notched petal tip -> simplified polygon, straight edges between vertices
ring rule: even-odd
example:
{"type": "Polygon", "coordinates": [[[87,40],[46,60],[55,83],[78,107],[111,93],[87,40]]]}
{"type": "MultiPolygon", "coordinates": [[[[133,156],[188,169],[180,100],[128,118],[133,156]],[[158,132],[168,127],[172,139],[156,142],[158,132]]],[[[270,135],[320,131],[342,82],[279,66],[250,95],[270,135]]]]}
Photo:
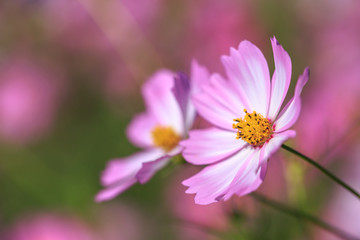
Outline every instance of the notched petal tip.
{"type": "MultiPolygon", "coordinates": [[[[189,179],[186,179],[182,181],[181,184],[186,187],[191,187],[190,186],[189,179]]],[[[186,193],[190,193],[189,190],[189,188],[184,192],[186,193]]]]}
{"type": "MultiPolygon", "coordinates": [[[[231,57],[227,55],[222,55],[220,58],[220,60],[224,67],[225,66],[226,66],[230,64],[231,62],[231,57]]],[[[232,52],[230,48],[230,54],[231,56],[231,52],[232,52]]]]}
{"type": "Polygon", "coordinates": [[[242,45],[240,44],[243,42],[240,43],[238,49],[233,48],[234,47],[230,47],[230,56],[228,56],[224,55],[228,58],[225,59],[231,60],[231,57],[237,55],[239,50],[237,50],[240,49],[242,45]]]}

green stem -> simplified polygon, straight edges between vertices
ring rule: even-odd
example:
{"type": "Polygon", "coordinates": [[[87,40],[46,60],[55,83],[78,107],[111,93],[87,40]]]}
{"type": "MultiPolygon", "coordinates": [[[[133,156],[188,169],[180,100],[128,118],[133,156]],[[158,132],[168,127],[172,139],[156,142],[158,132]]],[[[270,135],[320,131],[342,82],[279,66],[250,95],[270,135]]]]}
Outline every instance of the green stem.
{"type": "Polygon", "coordinates": [[[264,204],[277,210],[281,211],[299,219],[307,221],[312,223],[323,229],[328,231],[341,238],[347,240],[360,240],[360,238],[352,236],[346,233],[340,229],[331,225],[316,217],[301,211],[282,204],[282,203],[277,202],[269,199],[264,196],[261,195],[256,193],[253,193],[249,196],[251,196],[256,200],[264,204]]]}
{"type": "Polygon", "coordinates": [[[360,194],[355,190],[347,184],[330,172],[325,168],[319,164],[315,161],[297,151],[283,144],[282,147],[283,148],[288,151],[300,157],[315,167],[326,175],[340,185],[346,189],[354,195],[359,199],[360,199],[360,194]]]}

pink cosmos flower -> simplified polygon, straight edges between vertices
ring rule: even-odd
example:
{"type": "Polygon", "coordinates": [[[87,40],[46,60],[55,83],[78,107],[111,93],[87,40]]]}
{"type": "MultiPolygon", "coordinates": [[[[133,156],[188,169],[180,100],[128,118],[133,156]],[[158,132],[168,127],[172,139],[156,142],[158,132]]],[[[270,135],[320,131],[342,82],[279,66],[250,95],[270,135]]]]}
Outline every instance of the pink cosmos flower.
{"type": "Polygon", "coordinates": [[[12,240],[94,240],[96,239],[94,235],[83,223],[78,220],[71,217],[65,216],[59,216],[58,214],[48,213],[41,214],[20,220],[16,225],[10,232],[8,237],[5,236],[5,239],[12,240]]]}
{"type": "Polygon", "coordinates": [[[185,147],[183,154],[184,158],[189,162],[196,165],[211,164],[197,174],[182,183],[189,187],[185,193],[196,193],[195,202],[204,205],[223,200],[227,200],[234,194],[241,196],[256,190],[262,182],[266,172],[268,159],[287,139],[295,136],[295,131],[289,129],[298,118],[301,106],[300,95],[303,87],[308,80],[309,68],[305,69],[304,73],[300,76],[296,86],[294,96],[280,112],[281,107],[287,93],[291,79],[292,66],[290,56],[277,41],[274,36],[271,40],[274,55],[275,69],[271,82],[267,63],[261,51],[254,45],[247,41],[242,41],[237,49],[230,48],[230,56],[222,56],[221,59],[229,79],[225,79],[218,74],[210,75],[210,84],[202,86],[202,91],[193,97],[193,102],[199,114],[215,126],[211,128],[191,131],[189,139],[181,142],[181,146],[185,147]]]}
{"type": "MultiPolygon", "coordinates": [[[[185,18],[187,26],[184,34],[190,37],[185,38],[183,42],[186,46],[186,53],[193,57],[197,58],[201,62],[212,69],[221,70],[221,64],[217,61],[218,57],[227,52],[229,47],[246,38],[256,40],[263,39],[261,33],[263,32],[257,18],[252,4],[247,1],[224,0],[220,1],[216,0],[199,0],[195,2],[191,0],[186,1],[182,1],[185,5],[187,14],[185,18]]],[[[264,45],[265,41],[258,42],[258,44],[264,45]]]]}
{"type": "Polygon", "coordinates": [[[38,140],[48,133],[53,124],[59,104],[60,96],[63,80],[58,71],[52,71],[51,67],[47,67],[34,59],[25,55],[14,56],[0,66],[0,139],[9,143],[24,144],[38,140]]]}
{"type": "Polygon", "coordinates": [[[101,208],[96,208],[96,220],[94,226],[96,230],[98,236],[97,240],[117,240],[121,239],[128,240],[140,240],[145,238],[146,235],[146,239],[152,239],[154,228],[155,230],[157,226],[154,222],[150,223],[145,220],[149,217],[137,208],[139,207],[125,202],[105,204],[100,207],[101,208]]]}
{"type": "Polygon", "coordinates": [[[168,70],[160,70],[153,75],[144,85],[142,89],[142,93],[145,100],[147,111],[136,116],[130,124],[127,130],[127,134],[131,142],[144,150],[140,152],[127,157],[110,161],[102,176],[102,185],[107,188],[96,195],[96,201],[102,201],[111,199],[125,190],[137,182],[144,183],[148,181],[156,172],[167,164],[171,158],[181,152],[182,148],[179,144],[180,140],[184,138],[191,127],[195,117],[195,109],[190,101],[190,96],[197,92],[202,82],[208,78],[208,73],[206,69],[193,62],[192,67],[191,82],[189,82],[187,77],[183,74],[176,74],[168,70]]]}
{"type": "MultiPolygon", "coordinates": [[[[296,141],[299,150],[316,159],[321,159],[324,165],[334,160],[342,154],[348,152],[349,145],[355,136],[354,134],[359,122],[360,80],[359,82],[360,70],[360,33],[359,29],[360,16],[357,12],[360,7],[360,1],[327,1],[324,6],[325,1],[314,2],[312,1],[300,1],[305,5],[303,9],[299,8],[299,16],[303,17],[304,28],[311,32],[311,45],[307,44],[307,49],[313,49],[308,53],[308,57],[312,62],[312,74],[314,81],[308,91],[306,101],[303,102],[304,112],[298,120],[297,126],[300,130],[306,126],[307,131],[299,131],[296,141]],[[320,14],[320,9],[324,10],[320,14]],[[338,83],[341,78],[341,84],[338,83]]],[[[302,42],[310,42],[306,40],[302,42]]]]}

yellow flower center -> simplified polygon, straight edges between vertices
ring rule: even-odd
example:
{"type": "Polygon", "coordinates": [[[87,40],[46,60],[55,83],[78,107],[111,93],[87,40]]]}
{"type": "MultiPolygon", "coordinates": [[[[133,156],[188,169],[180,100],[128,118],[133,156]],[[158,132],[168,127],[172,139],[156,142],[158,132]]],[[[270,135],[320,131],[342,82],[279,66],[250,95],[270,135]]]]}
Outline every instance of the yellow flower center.
{"type": "Polygon", "coordinates": [[[242,119],[241,117],[233,120],[237,123],[233,123],[233,128],[238,130],[237,134],[236,139],[241,139],[245,141],[254,146],[261,146],[268,140],[272,137],[273,131],[273,127],[269,119],[265,118],[260,114],[253,111],[253,113],[248,113],[246,109],[244,109],[245,115],[242,119]]]}
{"type": "Polygon", "coordinates": [[[181,139],[181,137],[176,133],[172,127],[166,126],[155,126],[151,133],[154,145],[161,148],[165,151],[167,152],[171,150],[178,145],[178,144],[181,139]]]}

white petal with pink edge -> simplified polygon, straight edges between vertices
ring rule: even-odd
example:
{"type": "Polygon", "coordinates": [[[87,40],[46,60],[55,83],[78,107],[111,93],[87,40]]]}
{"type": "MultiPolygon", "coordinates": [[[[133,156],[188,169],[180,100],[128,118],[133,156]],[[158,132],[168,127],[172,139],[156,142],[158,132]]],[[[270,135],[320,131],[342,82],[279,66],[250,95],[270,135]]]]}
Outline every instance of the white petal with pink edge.
{"type": "Polygon", "coordinates": [[[307,82],[309,78],[309,68],[307,67],[299,78],[295,88],[295,91],[294,96],[284,108],[279,115],[279,116],[275,122],[275,131],[278,132],[284,131],[293,126],[293,125],[296,121],[300,113],[301,107],[301,102],[300,95],[304,86],[307,82]]]}
{"type": "Polygon", "coordinates": [[[248,41],[242,41],[236,51],[233,47],[230,50],[230,56],[222,56],[222,61],[230,81],[234,89],[238,91],[239,96],[247,96],[242,101],[247,107],[247,111],[256,111],[264,116],[266,116],[268,104],[270,96],[270,76],[268,66],[265,58],[260,50],[254,45],[248,41]]]}
{"type": "Polygon", "coordinates": [[[103,171],[101,179],[102,185],[107,186],[115,185],[120,185],[124,183],[124,182],[133,181],[137,172],[141,169],[142,163],[155,160],[163,156],[164,152],[160,149],[155,148],[149,149],[142,152],[136,153],[128,157],[120,159],[115,159],[110,161],[107,165],[106,169],[103,171]]]}
{"type": "Polygon", "coordinates": [[[239,97],[230,85],[230,83],[217,74],[213,74],[210,78],[210,83],[202,87],[202,91],[194,96],[193,99],[194,104],[200,115],[204,117],[208,121],[212,123],[216,126],[223,129],[232,130],[233,119],[239,117],[239,115],[243,114],[244,105],[239,97]]]}
{"type": "Polygon", "coordinates": [[[266,171],[267,165],[263,165],[260,170],[258,167],[260,160],[260,149],[255,149],[251,155],[244,161],[241,167],[238,171],[234,179],[227,189],[223,194],[217,197],[217,201],[223,201],[227,200],[235,194],[242,196],[254,191],[260,186],[263,181],[266,171]]]}
{"type": "Polygon", "coordinates": [[[153,114],[157,121],[157,124],[164,126],[172,126],[176,130],[179,135],[183,135],[184,128],[184,124],[183,115],[181,111],[180,107],[171,89],[173,88],[174,84],[174,79],[175,75],[173,72],[166,70],[158,70],[143,86],[142,91],[148,111],[153,114]]]}
{"type": "Polygon", "coordinates": [[[275,70],[272,79],[271,95],[270,104],[267,117],[272,120],[275,119],[286,96],[290,83],[291,79],[292,65],[291,60],[289,55],[277,41],[274,36],[271,40],[273,50],[275,66],[275,70]]]}
{"type": "Polygon", "coordinates": [[[189,139],[185,140],[180,143],[181,146],[185,147],[183,154],[184,158],[189,162],[196,165],[211,164],[223,159],[229,156],[242,149],[247,143],[242,140],[236,139],[236,130],[230,131],[224,130],[217,128],[210,128],[208,129],[192,130],[189,134],[189,139]]]}
{"type": "Polygon", "coordinates": [[[244,148],[236,154],[218,163],[206,167],[201,171],[195,175],[190,178],[183,181],[183,185],[190,187],[185,191],[190,194],[196,193],[195,199],[195,203],[202,205],[206,205],[211,203],[216,202],[218,197],[227,193],[225,192],[233,181],[243,164],[255,151],[251,148],[244,148]]]}

